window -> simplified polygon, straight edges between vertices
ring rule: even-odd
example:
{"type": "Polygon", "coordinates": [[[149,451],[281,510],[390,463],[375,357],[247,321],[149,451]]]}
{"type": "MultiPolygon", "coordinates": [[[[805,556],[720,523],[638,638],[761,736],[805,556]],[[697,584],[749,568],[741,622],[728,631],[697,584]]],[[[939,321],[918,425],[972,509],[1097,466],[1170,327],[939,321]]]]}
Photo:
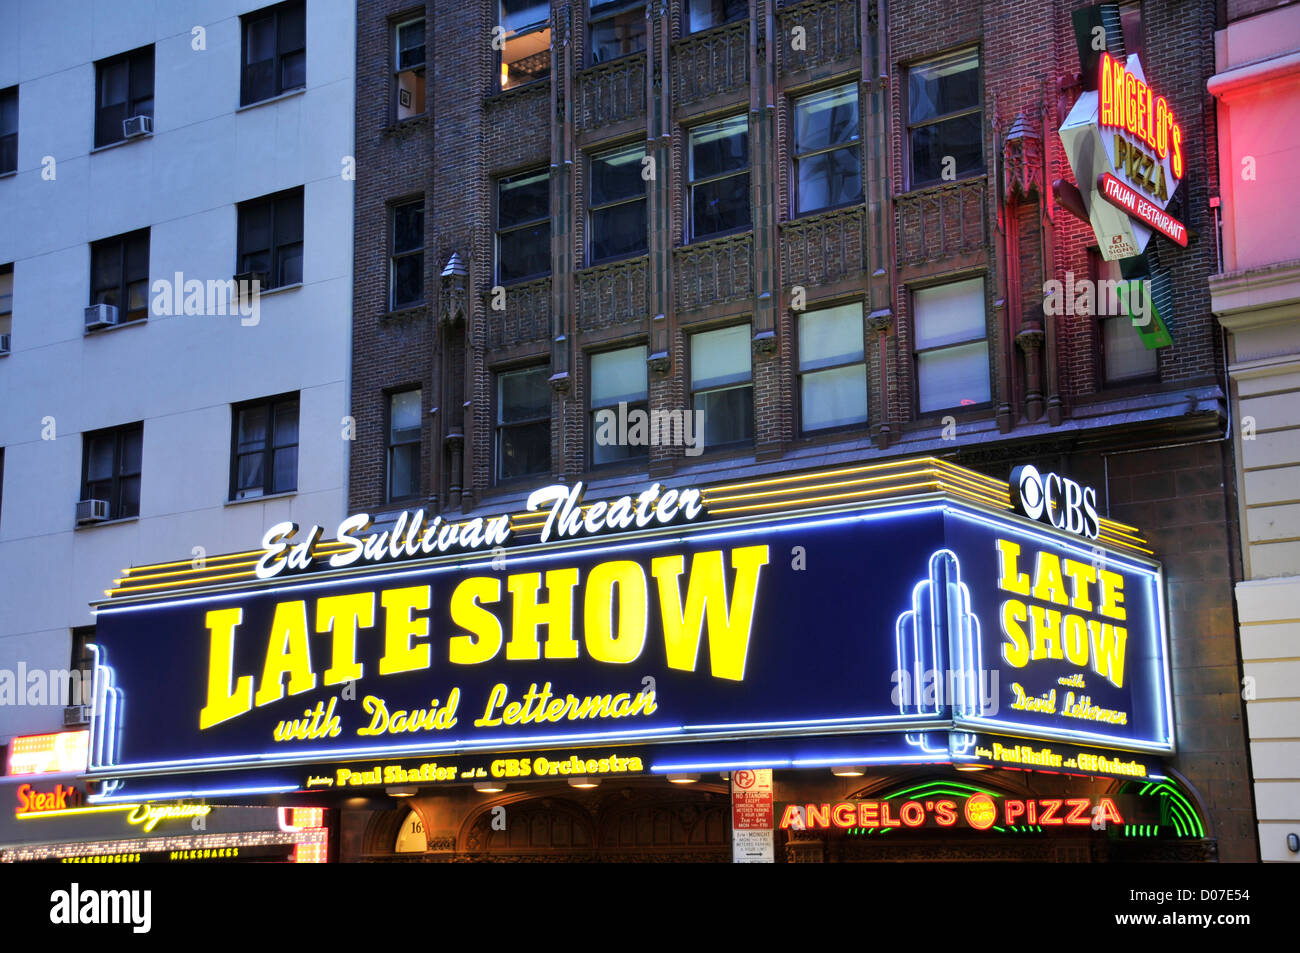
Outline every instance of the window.
{"type": "Polygon", "coordinates": [[[592,354],[590,361],[592,464],[597,465],[646,456],[649,439],[648,422],[644,441],[632,446],[629,440],[619,441],[619,418],[629,420],[627,433],[631,432],[631,411],[640,409],[644,414],[648,408],[647,346],[641,346],[592,354]]]}
{"type": "Polygon", "coordinates": [[[635,145],[594,156],[590,162],[589,233],[589,262],[593,264],[620,257],[643,253],[647,250],[647,212],[646,181],[642,178],[644,145],[635,145]]]}
{"type": "Polygon", "coordinates": [[[10,349],[11,343],[14,272],[13,264],[0,265],[0,353],[6,352],[10,349]]]}
{"type": "Polygon", "coordinates": [[[261,276],[263,290],[301,283],[303,276],[303,189],[300,187],[238,204],[238,260],[240,274],[257,274],[261,276]]]}
{"type": "MultiPolygon", "coordinates": [[[[1118,286],[1102,284],[1105,282],[1120,282],[1126,279],[1119,261],[1106,262],[1095,249],[1089,249],[1089,256],[1093,274],[1098,282],[1094,308],[1099,317],[1101,348],[1102,379],[1107,386],[1159,379],[1158,350],[1148,349],[1129,314],[1105,314],[1112,302],[1111,292],[1102,290],[1118,286]]],[[[1122,306],[1128,293],[1126,285],[1123,292],[1117,291],[1115,295],[1122,306]]],[[[1148,275],[1131,274],[1131,278],[1140,280],[1148,275]]],[[[1147,271],[1135,263],[1133,270],[1147,271]]]]}
{"type": "Polygon", "coordinates": [[[979,55],[977,50],[970,49],[914,66],[908,72],[909,144],[912,188],[951,180],[983,170],[983,141],[979,55]]]}
{"type": "Polygon", "coordinates": [[[0,91],[0,174],[17,171],[18,151],[18,85],[0,91]]]}
{"type": "Polygon", "coordinates": [[[748,0],[687,0],[688,23],[687,28],[690,34],[746,18],[748,14],[748,0]]]}
{"type": "Polygon", "coordinates": [[[590,0],[587,20],[590,38],[590,63],[595,64],[643,51],[645,47],[645,0],[605,0],[601,2],[590,0]]]}
{"type": "Polygon", "coordinates": [[[394,56],[395,72],[395,118],[399,121],[425,113],[426,108],[425,51],[425,22],[422,18],[401,23],[395,26],[395,52],[394,56]]]}
{"type": "Polygon", "coordinates": [[[93,704],[93,683],[89,681],[93,677],[94,655],[89,646],[95,639],[95,628],[94,625],[72,628],[71,664],[72,668],[83,673],[81,684],[85,694],[81,696],[89,704],[93,704]]]}
{"type": "Polygon", "coordinates": [[[497,472],[499,480],[550,473],[550,390],[547,366],[522,370],[499,373],[497,379],[497,421],[496,432],[497,472]]]}
{"type": "Polygon", "coordinates": [[[96,63],[97,106],[95,116],[94,143],[96,148],[125,140],[124,120],[137,116],[154,116],[154,48],[149,46],[96,63]]]}
{"type": "Polygon", "coordinates": [[[241,105],[249,105],[305,86],[306,50],[305,3],[300,0],[252,12],[241,17],[242,43],[241,105]]]}
{"type": "Polygon", "coordinates": [[[499,283],[506,283],[548,274],[551,267],[551,229],[549,205],[549,174],[545,168],[504,178],[498,181],[497,238],[497,275],[499,283]]]}
{"type": "Polygon", "coordinates": [[[104,500],[109,502],[109,520],[139,516],[140,497],[143,424],[136,424],[84,434],[83,440],[83,463],[82,500],[104,500]]]}
{"type": "Polygon", "coordinates": [[[919,411],[923,413],[985,403],[991,399],[989,373],[984,278],[973,278],[936,287],[918,290],[913,293],[915,353],[919,411]]]}
{"type": "Polygon", "coordinates": [[[855,84],[816,93],[796,100],[794,107],[795,135],[794,155],[795,177],[795,213],[800,214],[861,202],[863,197],[859,135],[858,92],[855,84]]]}
{"type": "Polygon", "coordinates": [[[424,242],[424,204],[421,200],[394,207],[392,215],[392,253],[390,261],[390,309],[394,310],[423,302],[424,242]]]}
{"type": "Polygon", "coordinates": [[[118,308],[118,323],[147,318],[148,308],[150,236],[148,228],[139,231],[94,242],[91,246],[91,305],[107,304],[118,308]]]}
{"type": "Polygon", "coordinates": [[[750,324],[692,334],[690,359],[692,406],[694,411],[703,414],[704,449],[708,449],[751,441],[753,436],[753,413],[750,324]]]}
{"type": "Polygon", "coordinates": [[[419,494],[421,482],[422,418],[422,389],[413,389],[390,394],[388,407],[387,496],[390,501],[414,497],[419,494]]]}
{"type": "Polygon", "coordinates": [[[231,500],[240,500],[296,490],[297,480],[299,429],[299,399],[297,393],[235,406],[233,410],[231,500]]]}
{"type": "Polygon", "coordinates": [[[3,495],[4,471],[5,453],[4,448],[0,446],[0,513],[3,513],[3,505],[2,501],[3,495]]]}
{"type": "Polygon", "coordinates": [[[548,0],[499,0],[499,24],[505,30],[504,45],[500,52],[500,86],[503,91],[549,77],[551,64],[551,32],[549,23],[550,7],[548,0]]]}
{"type": "Polygon", "coordinates": [[[689,165],[691,213],[691,239],[695,240],[748,227],[751,221],[750,209],[747,117],[739,116],[695,128],[690,131],[689,165]]]}
{"type": "Polygon", "coordinates": [[[849,426],[866,422],[868,393],[865,358],[862,304],[858,302],[822,310],[800,312],[798,334],[801,423],[804,432],[849,426]]]}

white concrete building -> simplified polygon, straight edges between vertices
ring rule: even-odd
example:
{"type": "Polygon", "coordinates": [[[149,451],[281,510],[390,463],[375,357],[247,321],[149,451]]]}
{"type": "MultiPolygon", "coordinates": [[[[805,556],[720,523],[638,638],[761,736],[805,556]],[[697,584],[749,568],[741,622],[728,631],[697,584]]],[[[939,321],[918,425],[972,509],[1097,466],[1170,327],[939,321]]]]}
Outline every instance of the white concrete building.
{"type": "Polygon", "coordinates": [[[1218,102],[1223,268],[1210,282],[1214,312],[1229,333],[1229,373],[1232,384],[1244,574],[1236,592],[1261,859],[1300,863],[1300,650],[1300,225],[1300,135],[1300,3],[1275,6],[1255,0],[1229,0],[1227,28],[1216,33],[1216,74],[1207,85],[1218,102]]]}
{"type": "Polygon", "coordinates": [[[333,527],[344,513],[351,325],[355,4],[342,0],[269,4],[255,0],[156,3],[152,0],[0,0],[0,333],[9,335],[0,372],[0,747],[17,735],[62,729],[66,715],[60,698],[42,699],[16,680],[19,672],[66,670],[73,664],[74,630],[94,624],[89,606],[130,565],[255,549],[267,527],[282,520],[333,527]],[[193,297],[188,309],[226,313],[174,314],[176,274],[219,293],[193,297]],[[261,297],[230,302],[226,283],[236,274],[260,274],[261,297]]]}

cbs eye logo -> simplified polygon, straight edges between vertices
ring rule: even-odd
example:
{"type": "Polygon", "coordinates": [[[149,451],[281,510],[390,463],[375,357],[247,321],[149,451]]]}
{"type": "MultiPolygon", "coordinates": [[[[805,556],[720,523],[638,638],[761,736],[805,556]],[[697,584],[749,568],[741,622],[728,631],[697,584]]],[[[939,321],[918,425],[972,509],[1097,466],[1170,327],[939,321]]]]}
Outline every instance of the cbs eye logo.
{"type": "Polygon", "coordinates": [[[1028,518],[1047,523],[1058,529],[1095,539],[1099,536],[1100,522],[1096,509],[1096,490],[1091,487],[1083,487],[1075,481],[1054,473],[1042,474],[1032,465],[1024,465],[1013,469],[1010,481],[1015,490],[1016,509],[1028,518]]]}

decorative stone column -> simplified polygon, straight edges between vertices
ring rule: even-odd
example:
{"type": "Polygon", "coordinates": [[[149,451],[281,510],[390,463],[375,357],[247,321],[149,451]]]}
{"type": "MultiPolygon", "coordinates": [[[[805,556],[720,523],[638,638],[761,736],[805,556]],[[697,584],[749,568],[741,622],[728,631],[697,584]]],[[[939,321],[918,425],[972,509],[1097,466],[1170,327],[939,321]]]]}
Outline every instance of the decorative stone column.
{"type": "Polygon", "coordinates": [[[893,326],[893,314],[889,309],[872,312],[866,319],[866,326],[869,332],[875,336],[878,344],[880,392],[881,396],[881,413],[880,422],[873,435],[874,442],[879,449],[887,449],[897,436],[893,431],[890,419],[888,338],[893,326]]]}

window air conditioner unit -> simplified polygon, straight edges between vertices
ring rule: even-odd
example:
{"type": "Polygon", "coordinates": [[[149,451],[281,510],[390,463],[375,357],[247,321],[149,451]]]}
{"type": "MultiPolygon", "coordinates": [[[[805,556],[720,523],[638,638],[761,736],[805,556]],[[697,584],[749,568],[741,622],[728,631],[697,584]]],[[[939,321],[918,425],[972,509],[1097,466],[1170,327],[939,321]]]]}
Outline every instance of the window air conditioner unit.
{"type": "Polygon", "coordinates": [[[0,334],[0,355],[7,355],[10,351],[10,334],[0,334]]]}
{"type": "Polygon", "coordinates": [[[81,525],[109,520],[109,502],[105,500],[90,499],[78,501],[76,513],[77,523],[81,525]]]}
{"type": "Polygon", "coordinates": [[[64,708],[64,727],[74,727],[89,724],[92,707],[84,705],[77,705],[75,706],[69,706],[64,708]]]}
{"type": "Polygon", "coordinates": [[[85,322],[85,327],[87,331],[116,326],[118,322],[118,310],[116,306],[101,303],[87,307],[84,312],[85,322]]]}
{"type": "Polygon", "coordinates": [[[123,136],[128,139],[147,135],[152,133],[152,117],[145,115],[138,115],[123,120],[123,136]]]}

